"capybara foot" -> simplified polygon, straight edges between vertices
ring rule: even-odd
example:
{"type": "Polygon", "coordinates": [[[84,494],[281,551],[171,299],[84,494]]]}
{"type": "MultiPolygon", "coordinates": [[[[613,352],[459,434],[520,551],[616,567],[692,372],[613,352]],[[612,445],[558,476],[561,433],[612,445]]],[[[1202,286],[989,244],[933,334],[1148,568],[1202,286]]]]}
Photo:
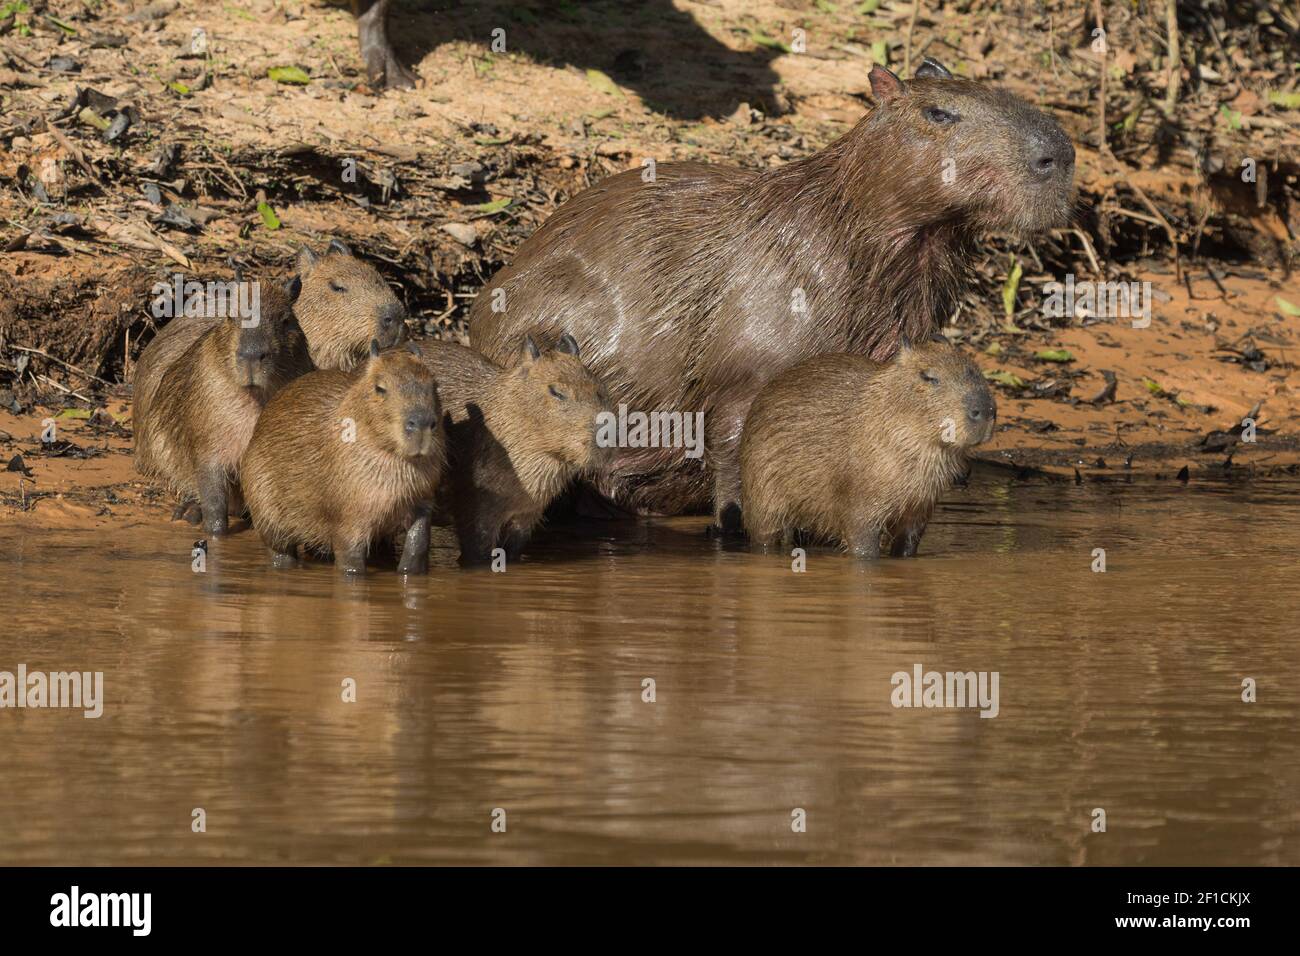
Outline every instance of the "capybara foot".
{"type": "Polygon", "coordinates": [[[726,503],[715,515],[715,523],[709,527],[709,537],[732,537],[745,535],[740,505],[734,501],[726,503]]]}
{"type": "Polygon", "coordinates": [[[390,48],[387,55],[384,70],[386,89],[412,89],[417,86],[418,78],[413,72],[402,65],[390,48]]]}
{"type": "Polygon", "coordinates": [[[228,515],[223,514],[204,518],[204,528],[207,533],[214,536],[222,536],[228,533],[229,527],[228,515]]]}
{"type": "Polygon", "coordinates": [[[272,567],[276,569],[288,569],[297,566],[297,557],[294,551],[272,551],[272,567]]]}

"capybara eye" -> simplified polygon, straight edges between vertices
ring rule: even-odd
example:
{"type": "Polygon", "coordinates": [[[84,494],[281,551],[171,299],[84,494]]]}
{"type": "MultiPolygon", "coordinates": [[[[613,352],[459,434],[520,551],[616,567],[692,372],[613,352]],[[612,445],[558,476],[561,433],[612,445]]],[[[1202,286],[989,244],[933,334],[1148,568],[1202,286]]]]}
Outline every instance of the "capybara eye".
{"type": "Polygon", "coordinates": [[[330,280],[330,288],[334,291],[340,293],[347,293],[347,287],[336,280],[330,280]]]}
{"type": "Polygon", "coordinates": [[[567,396],[561,392],[553,385],[548,387],[550,392],[555,398],[561,401],[567,401],[567,396]]]}
{"type": "Polygon", "coordinates": [[[382,396],[387,394],[387,390],[381,383],[375,383],[375,393],[382,396]]]}
{"type": "Polygon", "coordinates": [[[921,371],[921,378],[931,384],[939,384],[939,376],[935,373],[933,369],[925,369],[921,371]]]}
{"type": "Polygon", "coordinates": [[[935,107],[925,107],[922,112],[925,119],[929,122],[938,125],[949,125],[957,121],[958,117],[954,114],[945,110],[935,107]]]}

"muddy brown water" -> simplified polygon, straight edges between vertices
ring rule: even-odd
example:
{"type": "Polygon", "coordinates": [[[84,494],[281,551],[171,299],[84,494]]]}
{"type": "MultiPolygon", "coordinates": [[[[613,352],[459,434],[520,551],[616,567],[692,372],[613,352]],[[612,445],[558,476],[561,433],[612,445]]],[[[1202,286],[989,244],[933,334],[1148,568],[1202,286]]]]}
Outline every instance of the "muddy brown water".
{"type": "Polygon", "coordinates": [[[126,524],[103,536],[0,527],[4,622],[0,630],[0,669],[103,671],[104,716],[89,720],[76,710],[0,709],[0,863],[403,863],[1300,864],[1300,662],[1300,487],[1266,483],[1230,486],[1016,484],[985,474],[948,498],[917,559],[865,567],[834,552],[809,550],[807,573],[793,574],[789,557],[756,555],[704,537],[702,518],[552,528],[505,574],[455,569],[451,549],[439,549],[430,576],[405,583],[389,572],[341,581],[326,564],[272,572],[254,533],[239,533],[212,546],[205,574],[191,571],[189,528],[161,522],[126,524]],[[923,670],[999,672],[999,711],[893,708],[891,674],[923,670]],[[1242,680],[1258,681],[1258,702],[1242,703],[1242,680]],[[1092,572],[1093,548],[1106,548],[1107,572],[1092,572]],[[1106,833],[1091,833],[1095,807],[1106,810],[1106,833]],[[791,830],[794,809],[806,810],[806,833],[791,830]],[[342,701],[344,679],[356,680],[356,703],[342,701]],[[193,810],[206,812],[206,832],[192,832],[193,810]],[[505,810],[505,833],[491,831],[495,809],[505,810]],[[643,679],[654,679],[655,702],[643,701],[643,679]]]}

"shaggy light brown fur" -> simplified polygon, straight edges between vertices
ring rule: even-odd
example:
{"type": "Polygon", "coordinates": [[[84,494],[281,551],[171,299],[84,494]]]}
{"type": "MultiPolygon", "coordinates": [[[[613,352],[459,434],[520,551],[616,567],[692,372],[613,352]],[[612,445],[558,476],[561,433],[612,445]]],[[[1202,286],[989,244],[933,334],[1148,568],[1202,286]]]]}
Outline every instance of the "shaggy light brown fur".
{"type": "Polygon", "coordinates": [[[950,344],[927,341],[916,346],[904,346],[888,364],[857,355],[831,354],[808,359],[773,379],[756,397],[746,421],[740,449],[744,521],[753,542],[762,547],[791,542],[797,530],[840,543],[856,554],[870,558],[879,555],[882,532],[890,538],[895,556],[913,556],[936,502],[951,482],[965,471],[967,450],[991,437],[996,415],[993,396],[975,364],[950,344]]]}
{"type": "Polygon", "coordinates": [[[182,331],[169,336],[155,356],[160,364],[148,368],[149,390],[145,398],[146,414],[138,415],[134,423],[135,463],[140,473],[163,482],[185,502],[198,500],[205,530],[218,535],[227,529],[231,492],[237,484],[239,462],[264,404],[287,382],[311,368],[304,342],[290,309],[288,298],[278,289],[266,289],[262,297],[260,319],[255,327],[245,328],[241,319],[195,320],[182,331]]]}
{"type": "Polygon", "coordinates": [[[443,474],[446,457],[446,436],[436,382],[430,369],[406,347],[379,352],[376,345],[371,359],[351,371],[316,370],[290,383],[263,411],[241,465],[245,496],[256,528],[280,564],[294,559],[297,547],[333,553],[339,570],[362,573],[372,540],[411,524],[432,499],[443,474]]]}
{"type": "Polygon", "coordinates": [[[576,342],[565,338],[558,349],[542,352],[527,341],[514,368],[501,368],[461,345],[437,342],[422,344],[424,359],[438,379],[449,429],[451,473],[438,502],[438,522],[455,524],[463,563],[489,561],[493,548],[502,547],[510,559],[516,558],[543,517],[544,510],[578,475],[597,473],[608,459],[608,452],[596,444],[597,416],[609,406],[600,382],[581,363],[576,342]]]}
{"type": "Polygon", "coordinates": [[[348,370],[365,358],[371,341],[376,339],[382,349],[397,344],[405,338],[405,308],[379,272],[371,264],[354,256],[343,243],[334,240],[322,256],[305,247],[299,253],[298,272],[303,285],[294,309],[309,344],[312,359],[317,368],[348,370]]]}

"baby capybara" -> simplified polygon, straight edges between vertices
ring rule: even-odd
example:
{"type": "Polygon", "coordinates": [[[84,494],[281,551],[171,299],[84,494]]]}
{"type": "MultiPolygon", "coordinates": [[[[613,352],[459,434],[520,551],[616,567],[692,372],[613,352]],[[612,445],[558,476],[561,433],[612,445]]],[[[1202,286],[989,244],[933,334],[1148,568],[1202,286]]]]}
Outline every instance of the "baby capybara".
{"type": "MultiPolygon", "coordinates": [[[[405,335],[405,309],[377,270],[363,260],[354,257],[347,246],[334,239],[322,257],[304,246],[298,257],[298,273],[285,283],[299,326],[305,334],[314,365],[319,368],[349,367],[367,352],[371,339],[378,339],[381,349],[398,343],[405,335]]],[[[177,316],[161,328],[138,359],[133,376],[133,420],[137,426],[147,418],[157,387],[166,371],[207,331],[221,322],[221,318],[202,315],[181,315],[179,307],[177,316]]],[[[236,282],[244,282],[243,276],[237,273],[236,282]]],[[[258,283],[264,289],[272,283],[258,283]]]]}
{"type": "MultiPolygon", "coordinates": [[[[244,492],[254,525],[279,564],[291,563],[299,546],[319,552],[331,552],[340,571],[363,573],[371,541],[410,526],[432,498],[444,471],[446,434],[434,375],[410,346],[381,351],[374,341],[368,361],[349,372],[335,369],[313,371],[288,384],[265,408],[240,466],[244,492]]],[[[399,571],[413,570],[405,553],[399,571]]]]}
{"type": "Polygon", "coordinates": [[[495,548],[502,548],[510,560],[517,557],[543,516],[545,509],[578,475],[599,472],[610,453],[597,444],[598,416],[609,408],[601,383],[581,363],[578,342],[565,334],[555,349],[543,352],[527,338],[513,367],[501,368],[461,345],[443,342],[422,343],[424,360],[437,379],[448,425],[450,472],[438,498],[435,521],[454,524],[464,563],[486,562],[495,548]]]}
{"type": "Polygon", "coordinates": [[[322,256],[305,246],[298,257],[298,272],[303,285],[294,309],[309,345],[312,359],[317,368],[346,370],[365,357],[371,341],[376,339],[383,350],[405,339],[406,310],[380,273],[369,263],[353,255],[345,244],[333,239],[322,256]]]}
{"type": "Polygon", "coordinates": [[[656,459],[639,449],[622,451],[611,473],[629,476],[621,486],[604,489],[644,512],[679,513],[712,505],[720,526],[737,530],[739,478],[736,451],[749,404],[767,380],[813,354],[849,352],[887,360],[903,336],[922,341],[950,315],[962,291],[977,239],[990,230],[1029,234],[1065,224],[1073,206],[1074,148],[1057,120],[1003,89],[955,77],[928,58],[907,83],[879,65],[869,75],[876,108],[844,136],[814,154],[777,168],[758,170],[685,162],[665,162],[612,175],[568,200],[519,249],[476,298],[470,317],[471,344],[493,360],[504,362],[527,332],[544,344],[569,330],[581,340],[589,367],[610,387],[612,400],[642,411],[661,409],[704,413],[707,471],[668,448],[656,459]]]}
{"type": "Polygon", "coordinates": [[[914,556],[936,501],[951,482],[965,471],[967,450],[991,438],[996,416],[994,397],[975,364],[947,342],[929,341],[913,346],[903,343],[892,360],[884,364],[859,355],[831,354],[809,358],[769,381],[752,404],[740,445],[744,521],[753,543],[764,547],[791,542],[796,531],[839,542],[864,559],[879,557],[882,532],[890,539],[893,556],[914,556]]]}
{"type": "MultiPolygon", "coordinates": [[[[187,503],[197,500],[205,530],[214,535],[227,531],[231,492],[238,480],[239,461],[252,435],[261,410],[283,385],[311,368],[304,341],[291,309],[291,294],[267,284],[260,289],[258,314],[247,319],[236,316],[206,321],[209,327],[167,365],[147,397],[148,415],[137,415],[134,422],[135,463],[141,473],[164,482],[187,503]]],[[[168,349],[184,342],[188,333],[171,338],[168,349]]]]}

